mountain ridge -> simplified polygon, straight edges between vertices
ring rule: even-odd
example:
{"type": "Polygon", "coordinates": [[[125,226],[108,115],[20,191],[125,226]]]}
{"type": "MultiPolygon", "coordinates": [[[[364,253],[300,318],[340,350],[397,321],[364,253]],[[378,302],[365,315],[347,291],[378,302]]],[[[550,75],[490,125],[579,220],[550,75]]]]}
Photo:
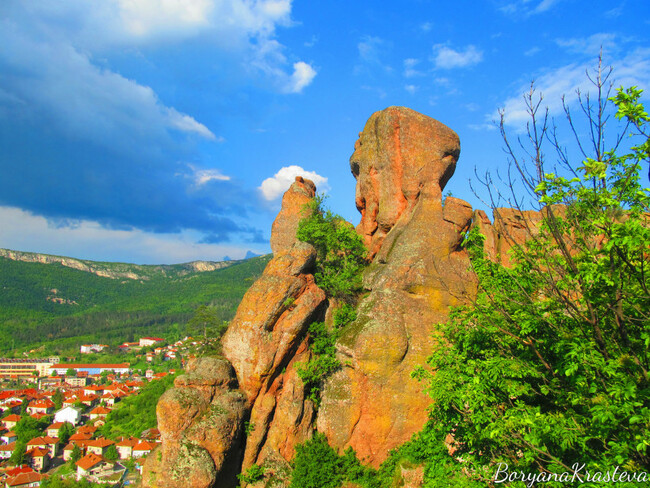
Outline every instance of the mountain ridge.
{"type": "Polygon", "coordinates": [[[114,279],[149,280],[155,274],[182,276],[194,272],[203,272],[221,269],[243,261],[249,257],[242,260],[231,260],[217,261],[197,260],[185,263],[145,265],[131,263],[87,260],[78,258],[41,253],[37,253],[0,248],[0,257],[16,261],[31,262],[46,264],[56,263],[74,269],[91,273],[103,277],[114,279]]]}

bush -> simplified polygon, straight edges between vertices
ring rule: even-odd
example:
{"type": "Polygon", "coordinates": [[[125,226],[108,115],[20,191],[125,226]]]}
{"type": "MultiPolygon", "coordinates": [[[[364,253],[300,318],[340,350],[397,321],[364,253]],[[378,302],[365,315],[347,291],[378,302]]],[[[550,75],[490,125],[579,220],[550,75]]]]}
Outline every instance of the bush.
{"type": "Polygon", "coordinates": [[[323,209],[323,196],[317,196],[308,207],[309,216],[300,221],[297,233],[297,239],[312,244],[317,252],[316,271],[314,275],[316,282],[329,296],[341,299],[345,301],[352,301],[357,294],[362,290],[362,272],[367,264],[365,247],[361,239],[352,226],[341,217],[328,210],[323,209]]]}
{"type": "Polygon", "coordinates": [[[309,325],[310,347],[314,357],[306,363],[301,363],[297,365],[297,373],[304,383],[307,390],[307,395],[317,407],[320,402],[320,393],[322,384],[326,378],[341,366],[340,362],[336,357],[336,351],[335,344],[336,336],[328,331],[324,323],[320,322],[316,322],[309,325]]]}
{"type": "MultiPolygon", "coordinates": [[[[454,310],[447,324],[441,324],[441,340],[428,361],[435,374],[419,369],[415,376],[428,379],[428,391],[433,399],[428,445],[440,445],[446,434],[453,431],[457,472],[464,471],[470,479],[485,483],[494,482],[497,466],[508,465],[510,473],[573,473],[573,464],[586,465],[582,473],[611,472],[619,465],[619,471],[640,472],[650,469],[650,347],[650,294],[649,290],[650,254],[649,190],[640,186],[640,162],[648,160],[650,119],[638,102],[640,90],[620,90],[614,100],[618,107],[617,117],[628,118],[642,136],[642,143],[623,156],[600,149],[595,157],[587,157],[570,179],[543,171],[542,159],[536,161],[537,179],[528,180],[541,205],[543,218],[538,233],[523,246],[514,246],[509,268],[488,260],[483,251],[483,237],[475,228],[464,241],[479,282],[478,296],[472,304],[454,310]]],[[[599,131],[603,129],[602,119],[589,119],[599,131]]],[[[555,481],[547,486],[569,486],[555,481]]]]}

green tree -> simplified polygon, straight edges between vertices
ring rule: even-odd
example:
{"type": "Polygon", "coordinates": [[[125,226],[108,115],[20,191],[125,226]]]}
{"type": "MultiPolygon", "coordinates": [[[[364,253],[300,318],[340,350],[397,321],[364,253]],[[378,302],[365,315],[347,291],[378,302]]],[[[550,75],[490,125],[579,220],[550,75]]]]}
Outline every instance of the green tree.
{"type": "Polygon", "coordinates": [[[106,451],[104,455],[105,458],[111,461],[115,461],[119,458],[119,454],[115,445],[114,443],[113,445],[109,446],[106,451]]]}
{"type": "Polygon", "coordinates": [[[25,458],[26,448],[26,441],[18,440],[16,442],[14,450],[11,455],[9,459],[9,464],[16,466],[23,464],[25,458]]]}
{"type": "Polygon", "coordinates": [[[341,217],[323,208],[324,197],[318,196],[306,207],[307,216],[300,221],[297,233],[297,239],[312,244],[317,252],[316,271],[314,275],[317,283],[329,296],[350,302],[362,291],[362,272],[367,264],[366,256],[367,252],[361,238],[350,224],[341,217]]]}
{"type": "Polygon", "coordinates": [[[64,423],[59,430],[58,437],[62,445],[65,446],[68,442],[70,438],[74,433],[75,429],[73,425],[68,422],[64,422],[64,423]]]}
{"type": "Polygon", "coordinates": [[[74,444],[69,461],[70,461],[70,464],[74,466],[76,462],[80,460],[83,454],[81,450],[77,444],[74,444]]]}
{"type": "Polygon", "coordinates": [[[76,370],[75,370],[72,368],[68,368],[66,372],[66,376],[69,377],[74,377],[77,375],[76,370]]]}
{"type": "Polygon", "coordinates": [[[197,334],[203,337],[204,342],[207,342],[208,338],[219,337],[225,332],[227,325],[222,319],[218,309],[212,306],[200,305],[196,310],[193,317],[188,321],[187,326],[188,334],[196,335],[197,334]]]}
{"type": "MultiPolygon", "coordinates": [[[[616,118],[629,121],[639,142],[621,156],[616,154],[622,135],[607,149],[605,127],[609,120],[607,80],[609,73],[599,69],[593,79],[599,95],[596,99],[583,98],[583,109],[594,138],[589,142],[577,140],[584,162],[574,169],[566,152],[550,132],[547,115],[539,112],[541,101],[531,92],[526,99],[531,117],[528,132],[532,169],[513,152],[506,136],[507,149],[522,178],[523,186],[538,200],[543,219],[525,246],[513,244],[509,268],[489,260],[483,250],[484,237],[474,228],[464,241],[478,279],[478,295],[471,305],[454,309],[449,322],[441,325],[439,344],[428,361],[434,373],[419,368],[415,375],[428,381],[428,391],[432,397],[431,420],[421,439],[440,444],[446,435],[453,432],[457,472],[462,469],[469,478],[487,484],[508,466],[509,472],[555,473],[572,472],[574,464],[585,465],[582,474],[611,471],[617,466],[626,471],[647,471],[650,466],[650,353],[650,296],[647,279],[650,274],[650,244],[649,190],[640,185],[641,164],[648,163],[648,116],[639,101],[640,89],[619,89],[616,96],[608,99],[617,105],[616,118]],[[542,144],[549,139],[558,151],[560,166],[555,172],[547,172],[542,144]]],[[[578,135],[570,110],[565,108],[571,126],[578,135]]],[[[544,486],[571,486],[554,482],[544,486]]]]}
{"type": "Polygon", "coordinates": [[[61,409],[63,404],[64,398],[62,391],[58,388],[55,393],[52,397],[52,400],[55,405],[55,410],[59,410],[61,409]]]}

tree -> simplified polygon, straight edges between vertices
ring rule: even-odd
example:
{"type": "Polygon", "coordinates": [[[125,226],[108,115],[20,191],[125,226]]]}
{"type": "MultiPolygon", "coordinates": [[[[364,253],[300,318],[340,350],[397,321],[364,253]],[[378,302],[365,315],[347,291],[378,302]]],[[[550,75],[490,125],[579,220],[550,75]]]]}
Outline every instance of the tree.
{"type": "Polygon", "coordinates": [[[24,462],[26,450],[26,441],[18,440],[16,442],[14,450],[11,455],[9,459],[9,464],[16,466],[20,466],[24,462]]]}
{"type": "MultiPolygon", "coordinates": [[[[537,481],[552,480],[552,473],[574,472],[574,467],[584,465],[581,475],[613,472],[615,467],[630,472],[648,471],[650,464],[650,353],[650,294],[647,287],[650,274],[650,244],[649,190],[640,185],[641,163],[648,163],[650,119],[639,101],[641,91],[636,88],[619,89],[615,97],[609,97],[608,72],[600,67],[591,78],[599,96],[595,99],[578,94],[592,140],[576,140],[583,159],[581,166],[569,164],[570,158],[548,123],[548,113],[540,113],[541,101],[531,90],[526,99],[531,121],[526,132],[528,161],[516,155],[501,122],[507,149],[522,185],[536,201],[543,217],[537,228],[529,227],[531,239],[524,245],[513,244],[509,268],[490,261],[483,250],[484,238],[475,227],[466,237],[465,244],[478,280],[478,294],[472,304],[453,310],[448,324],[441,324],[439,345],[428,360],[434,374],[420,368],[414,376],[428,381],[427,389],[433,399],[430,422],[421,438],[436,443],[453,432],[456,468],[483,485],[511,472],[538,473],[537,481]],[[629,123],[618,137],[609,138],[605,131],[613,116],[629,123]],[[549,173],[543,148],[549,141],[557,152],[559,166],[549,173]],[[630,128],[639,142],[621,156],[616,154],[630,128]],[[618,109],[614,115],[607,110],[608,101],[613,101],[618,109]]],[[[568,122],[576,137],[580,132],[569,108],[565,106],[568,122]]],[[[510,201],[521,210],[523,201],[516,196],[510,201]]],[[[544,486],[571,486],[557,482],[544,486]]]]}
{"type": "Polygon", "coordinates": [[[316,271],[314,275],[317,284],[331,297],[337,298],[350,303],[362,289],[362,272],[367,264],[366,256],[367,252],[360,236],[355,232],[354,227],[339,216],[323,208],[324,197],[318,196],[306,207],[307,216],[300,221],[297,233],[297,239],[312,244],[317,251],[316,271]]]}
{"type": "Polygon", "coordinates": [[[68,422],[64,422],[64,423],[59,430],[58,437],[62,445],[65,446],[68,442],[70,438],[74,433],[75,429],[73,425],[68,422]]]}
{"type": "Polygon", "coordinates": [[[75,369],[71,368],[68,368],[66,372],[66,376],[69,377],[76,377],[77,373],[75,369]]]}
{"type": "Polygon", "coordinates": [[[81,459],[83,453],[77,444],[74,444],[73,449],[71,453],[70,460],[70,464],[74,466],[76,462],[80,459],[81,459]]]}
{"type": "Polygon", "coordinates": [[[113,444],[108,447],[105,453],[104,457],[108,460],[112,461],[116,461],[119,457],[119,454],[115,445],[113,444]]]}
{"type": "Polygon", "coordinates": [[[55,409],[57,410],[61,409],[63,404],[64,398],[62,391],[58,388],[52,397],[52,400],[55,405],[55,409]]]}
{"type": "Polygon", "coordinates": [[[221,320],[219,312],[216,308],[211,306],[202,305],[197,308],[193,317],[187,322],[187,331],[191,334],[199,334],[203,336],[204,344],[208,339],[210,337],[220,337],[228,326],[221,320]]]}

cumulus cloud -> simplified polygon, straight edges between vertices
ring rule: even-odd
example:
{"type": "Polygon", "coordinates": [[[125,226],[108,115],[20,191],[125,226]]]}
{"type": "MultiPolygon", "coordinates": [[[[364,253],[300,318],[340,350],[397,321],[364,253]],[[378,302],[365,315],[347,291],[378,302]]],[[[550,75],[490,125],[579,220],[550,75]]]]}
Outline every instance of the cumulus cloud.
{"type": "Polygon", "coordinates": [[[194,133],[210,140],[223,142],[223,138],[218,139],[206,126],[198,122],[192,117],[188,115],[180,113],[172,108],[166,109],[169,124],[174,128],[180,131],[190,133],[194,133]]]}
{"type": "Polygon", "coordinates": [[[294,71],[292,75],[285,86],[285,91],[289,93],[299,93],[312,82],[317,73],[315,69],[310,65],[301,61],[293,64],[294,71]]]}
{"type": "Polygon", "coordinates": [[[478,49],[473,45],[469,45],[465,49],[459,50],[455,50],[443,44],[433,45],[434,54],[432,59],[436,68],[443,69],[448,69],[468,67],[477,64],[483,60],[483,52],[478,49]]]}
{"type": "Polygon", "coordinates": [[[404,76],[407,78],[411,78],[424,75],[415,68],[420,62],[418,59],[412,58],[408,58],[403,61],[404,69],[404,76]]]}
{"type": "Polygon", "coordinates": [[[282,168],[272,177],[265,179],[258,189],[266,201],[271,201],[275,200],[285,192],[295,180],[296,175],[312,180],[320,191],[325,191],[329,190],[328,182],[328,178],[322,176],[312,171],[308,171],[297,165],[291,165],[282,168]]]}

